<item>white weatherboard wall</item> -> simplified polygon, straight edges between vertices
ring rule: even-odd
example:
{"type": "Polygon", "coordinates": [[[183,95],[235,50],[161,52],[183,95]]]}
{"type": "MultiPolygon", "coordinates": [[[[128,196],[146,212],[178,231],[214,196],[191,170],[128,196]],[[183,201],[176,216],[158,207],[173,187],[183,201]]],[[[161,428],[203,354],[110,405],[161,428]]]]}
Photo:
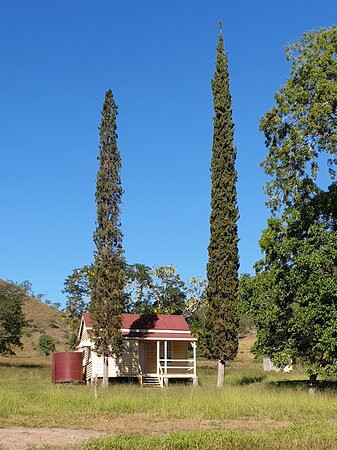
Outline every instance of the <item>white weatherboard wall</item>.
{"type": "MultiPolygon", "coordinates": [[[[121,356],[117,360],[114,358],[109,358],[109,377],[128,376],[136,376],[139,372],[139,364],[138,341],[134,340],[125,340],[124,343],[124,348],[121,356]]],[[[92,369],[92,376],[103,377],[103,357],[100,357],[94,352],[91,353],[92,369]]]]}

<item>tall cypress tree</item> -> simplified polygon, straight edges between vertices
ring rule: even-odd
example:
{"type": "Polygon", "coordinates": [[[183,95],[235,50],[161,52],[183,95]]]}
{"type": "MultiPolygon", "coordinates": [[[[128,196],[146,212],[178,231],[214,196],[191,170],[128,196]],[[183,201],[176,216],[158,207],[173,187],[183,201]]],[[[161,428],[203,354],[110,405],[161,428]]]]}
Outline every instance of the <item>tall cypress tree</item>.
{"type": "Polygon", "coordinates": [[[121,316],[124,304],[125,266],[122,244],[122,238],[120,218],[120,206],[122,195],[122,189],[120,176],[121,160],[117,145],[117,135],[116,118],[118,109],[113,97],[112,91],[108,90],[105,95],[100,126],[99,165],[96,182],[96,194],[97,216],[96,229],[93,236],[96,247],[94,255],[94,276],[92,282],[92,296],[89,310],[93,321],[93,335],[97,352],[104,359],[103,386],[108,387],[109,371],[108,360],[109,356],[119,356],[122,348],[121,323],[121,316]]]}
{"type": "Polygon", "coordinates": [[[216,67],[212,85],[215,112],[211,168],[211,204],[210,227],[210,241],[208,249],[207,277],[208,281],[207,296],[209,307],[209,312],[206,325],[207,344],[210,357],[218,359],[218,378],[217,387],[223,387],[225,364],[236,356],[238,348],[238,319],[236,311],[236,305],[238,297],[238,269],[239,265],[238,252],[238,235],[237,226],[238,214],[236,188],[237,175],[235,167],[236,149],[233,142],[234,126],[232,118],[231,99],[229,84],[228,57],[224,50],[221,21],[216,56],[216,67]]]}

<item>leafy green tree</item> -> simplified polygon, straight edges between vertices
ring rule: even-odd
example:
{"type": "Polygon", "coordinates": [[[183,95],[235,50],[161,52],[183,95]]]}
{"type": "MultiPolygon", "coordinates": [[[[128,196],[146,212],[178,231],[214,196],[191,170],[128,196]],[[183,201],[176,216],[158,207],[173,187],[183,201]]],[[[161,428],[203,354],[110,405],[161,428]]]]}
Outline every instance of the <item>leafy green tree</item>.
{"type": "Polygon", "coordinates": [[[35,296],[32,289],[32,284],[29,280],[25,280],[19,283],[14,283],[13,281],[13,284],[17,285],[19,288],[26,292],[26,294],[31,296],[35,297],[35,296]]]}
{"type": "Polygon", "coordinates": [[[266,184],[266,192],[269,197],[268,204],[273,211],[277,211],[282,207],[296,207],[305,198],[312,197],[320,191],[317,181],[319,169],[319,155],[325,153],[327,165],[327,170],[331,178],[335,178],[337,135],[337,85],[336,81],[337,67],[336,49],[337,45],[337,26],[319,31],[311,31],[303,35],[301,40],[289,46],[286,51],[286,59],[292,63],[290,76],[285,84],[275,95],[276,105],[262,117],[260,128],[265,135],[268,154],[262,164],[266,174],[273,178],[266,184]]]}
{"type": "Polygon", "coordinates": [[[127,281],[126,298],[127,296],[127,311],[135,313],[172,314],[180,314],[185,310],[186,292],[186,286],[180,276],[177,272],[175,267],[171,265],[155,267],[149,267],[142,264],[136,264],[132,265],[127,265],[126,275],[127,281]]]}
{"type": "Polygon", "coordinates": [[[90,280],[93,276],[93,266],[83,266],[85,267],[73,269],[72,273],[65,279],[63,293],[67,295],[67,299],[66,306],[64,310],[66,321],[71,330],[71,334],[69,340],[69,344],[72,349],[76,348],[77,336],[81,318],[83,313],[87,311],[90,299],[90,280]]]}
{"type": "Polygon", "coordinates": [[[0,354],[6,356],[15,354],[13,347],[24,348],[21,339],[24,327],[27,325],[22,309],[22,305],[26,297],[25,291],[18,286],[11,283],[4,283],[6,282],[0,284],[0,354]]]}
{"type": "MultiPolygon", "coordinates": [[[[133,264],[125,264],[125,273],[124,312],[145,314],[149,313],[166,314],[185,311],[186,303],[187,287],[174,267],[170,265],[157,267],[150,267],[140,263],[133,264]]],[[[90,287],[95,273],[93,266],[85,266],[82,268],[73,270],[72,274],[66,278],[63,292],[67,294],[67,304],[65,310],[69,323],[74,325],[74,331],[77,332],[80,318],[83,312],[87,310],[87,306],[91,295],[90,287]]]]}
{"type": "Polygon", "coordinates": [[[116,124],[117,108],[111,90],[106,91],[102,112],[102,118],[100,127],[99,166],[96,183],[96,194],[97,216],[96,229],[94,233],[94,241],[96,248],[94,256],[94,274],[91,284],[91,300],[89,309],[93,323],[93,334],[97,353],[103,356],[104,365],[103,374],[103,387],[108,387],[109,377],[109,356],[120,356],[123,344],[121,332],[121,316],[124,306],[125,265],[123,253],[120,217],[120,205],[122,197],[122,189],[120,176],[121,160],[117,145],[117,128],[116,124]]]}
{"type": "Polygon", "coordinates": [[[236,190],[237,175],[235,167],[236,153],[236,148],[233,142],[234,126],[232,118],[231,97],[229,85],[228,58],[224,50],[224,42],[220,29],[216,59],[216,67],[212,85],[215,112],[211,169],[211,177],[212,181],[211,194],[210,239],[208,250],[207,279],[208,279],[207,296],[209,308],[206,324],[209,356],[218,359],[218,378],[217,387],[223,387],[225,363],[236,356],[238,348],[238,319],[237,312],[238,290],[238,235],[237,226],[238,214],[236,190]]]}
{"type": "Polygon", "coordinates": [[[153,313],[162,314],[182,314],[185,307],[186,295],[185,288],[185,284],[177,272],[175,267],[171,265],[161,266],[155,268],[153,272],[153,295],[154,297],[151,309],[153,313]]]}
{"type": "Polygon", "coordinates": [[[300,41],[288,47],[286,55],[292,66],[290,76],[286,83],[275,96],[276,104],[261,120],[261,129],[265,134],[268,154],[262,164],[265,171],[272,178],[267,184],[268,204],[272,212],[267,228],[263,231],[260,243],[264,258],[256,264],[256,276],[245,292],[251,312],[258,327],[258,338],[255,351],[270,356],[275,363],[282,366],[292,361],[299,362],[305,366],[313,383],[318,374],[337,375],[335,364],[337,356],[337,317],[336,313],[337,271],[336,245],[337,221],[335,169],[336,161],[337,121],[337,27],[304,33],[300,41]],[[329,186],[324,189],[324,185],[328,184],[328,176],[322,174],[320,183],[317,176],[323,159],[327,159],[327,173],[332,179],[329,186]]]}
{"type": "Polygon", "coordinates": [[[251,331],[255,328],[255,324],[252,316],[250,312],[248,299],[252,298],[252,288],[255,277],[249,274],[245,273],[240,275],[239,280],[239,300],[238,304],[239,324],[239,336],[244,337],[247,333],[251,331]]]}
{"type": "Polygon", "coordinates": [[[281,367],[293,362],[304,366],[313,383],[318,375],[336,376],[337,340],[337,231],[332,232],[323,224],[316,223],[309,227],[306,239],[299,239],[293,236],[290,227],[284,225],[279,218],[269,219],[269,226],[263,233],[260,244],[265,257],[257,266],[257,275],[250,280],[249,289],[245,290],[244,297],[248,310],[258,328],[258,339],[254,349],[255,353],[270,356],[275,364],[281,367]]]}
{"type": "Polygon", "coordinates": [[[67,343],[71,351],[72,350],[76,350],[78,343],[78,338],[76,334],[70,334],[69,338],[67,343]]]}
{"type": "Polygon", "coordinates": [[[136,263],[131,265],[127,264],[126,267],[126,311],[134,313],[149,313],[152,311],[153,293],[153,285],[152,272],[151,268],[143,264],[136,263]]]}
{"type": "Polygon", "coordinates": [[[201,309],[203,309],[207,302],[206,292],[207,286],[207,282],[206,278],[202,277],[193,277],[187,282],[186,287],[186,301],[185,305],[184,314],[185,318],[191,318],[195,313],[201,309]]]}
{"type": "Polygon", "coordinates": [[[45,356],[47,356],[51,354],[51,353],[55,351],[55,344],[53,339],[51,336],[47,335],[43,334],[45,335],[41,335],[39,339],[39,348],[43,354],[44,352],[45,356]]]}
{"type": "Polygon", "coordinates": [[[207,281],[204,277],[193,277],[186,283],[186,302],[183,314],[189,326],[194,337],[198,337],[197,356],[202,357],[207,357],[207,344],[205,328],[205,323],[206,321],[208,304],[206,295],[207,281]]]}

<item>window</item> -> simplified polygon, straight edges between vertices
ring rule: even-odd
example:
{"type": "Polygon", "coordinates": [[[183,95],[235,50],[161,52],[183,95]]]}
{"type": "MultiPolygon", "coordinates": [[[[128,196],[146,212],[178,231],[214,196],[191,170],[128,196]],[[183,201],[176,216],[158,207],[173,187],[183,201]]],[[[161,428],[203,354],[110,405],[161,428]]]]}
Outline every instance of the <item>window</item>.
{"type": "MultiPolygon", "coordinates": [[[[172,341],[167,341],[167,359],[172,359],[172,341]]],[[[160,341],[160,359],[164,359],[165,357],[165,346],[164,348],[165,343],[164,341],[160,341]]]]}

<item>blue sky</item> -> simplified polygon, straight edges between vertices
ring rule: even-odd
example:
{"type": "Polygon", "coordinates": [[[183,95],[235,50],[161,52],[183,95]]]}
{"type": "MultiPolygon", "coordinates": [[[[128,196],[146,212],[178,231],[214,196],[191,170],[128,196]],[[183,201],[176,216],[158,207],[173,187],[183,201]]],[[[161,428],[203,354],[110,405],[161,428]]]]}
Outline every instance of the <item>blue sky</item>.
{"type": "Polygon", "coordinates": [[[223,32],[229,59],[235,128],[235,141],[238,148],[238,202],[241,216],[239,224],[241,272],[249,272],[259,256],[258,240],[268,215],[262,190],[265,178],[259,164],[265,155],[264,140],[258,129],[261,116],[273,105],[273,95],[286,79],[290,68],[282,55],[285,45],[297,39],[305,31],[333,25],[337,9],[335,1],[235,1],[144,1],[66,0],[50,1],[2,0],[0,8],[0,198],[1,204],[0,237],[0,278],[18,281],[31,280],[35,292],[45,293],[53,301],[65,301],[61,292],[64,279],[72,269],[91,262],[93,253],[92,234],[95,224],[94,198],[100,113],[105,91],[111,87],[119,107],[118,125],[119,145],[123,163],[122,180],[125,191],[122,212],[125,254],[128,262],[140,262],[150,265],[174,264],[184,279],[205,274],[209,233],[209,198],[213,108],[210,82],[213,75],[219,18],[223,20],[223,32]]]}

